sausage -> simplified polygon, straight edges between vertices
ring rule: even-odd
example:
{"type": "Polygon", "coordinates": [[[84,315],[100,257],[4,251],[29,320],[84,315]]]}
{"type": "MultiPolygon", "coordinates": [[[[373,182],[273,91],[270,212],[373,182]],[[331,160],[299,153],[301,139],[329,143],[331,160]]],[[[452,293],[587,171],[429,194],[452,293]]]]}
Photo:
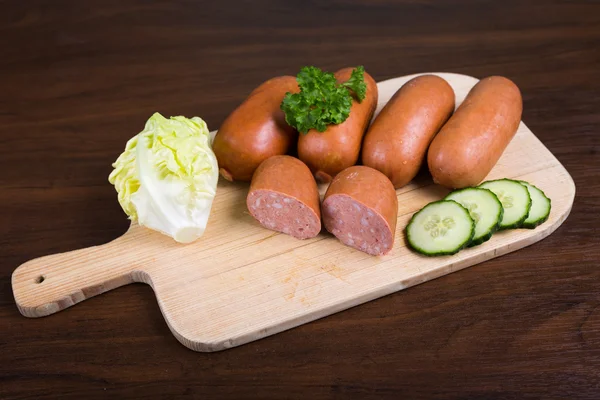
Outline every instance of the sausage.
{"type": "Polygon", "coordinates": [[[247,199],[247,206],[250,213],[260,224],[269,229],[288,234],[299,239],[305,239],[314,237],[321,231],[320,200],[317,185],[311,172],[306,165],[296,158],[285,155],[269,157],[257,168],[252,179],[247,199]]]}
{"type": "Polygon", "coordinates": [[[517,131],[522,116],[522,99],[518,87],[509,79],[498,76],[484,78],[472,88],[463,102],[433,140],[428,151],[428,166],[434,182],[449,188],[462,188],[479,184],[488,174],[497,162],[517,131]]]}
{"type": "Polygon", "coordinates": [[[284,114],[280,107],[283,98],[287,92],[299,92],[295,76],[282,76],[268,80],[255,89],[244,102],[231,113],[222,124],[213,141],[213,150],[216,155],[221,175],[228,180],[250,181],[254,172],[261,162],[274,155],[286,154],[295,143],[297,139],[297,131],[286,123],[284,114]]]}
{"type": "Polygon", "coordinates": [[[392,182],[395,188],[403,187],[411,181],[417,174],[426,157],[427,149],[434,137],[453,112],[455,104],[455,95],[451,86],[443,79],[434,75],[423,75],[414,78],[405,83],[393,96],[375,119],[365,136],[362,149],[362,163],[378,170],[385,174],[392,182]]]}
{"type": "MultiPolygon", "coordinates": [[[[298,141],[298,157],[307,164],[319,182],[330,182],[332,177],[344,169],[355,164],[358,160],[362,138],[376,108],[378,96],[377,84],[371,76],[365,72],[364,79],[367,86],[366,96],[360,103],[354,98],[349,116],[345,121],[340,124],[328,126],[324,132],[319,132],[311,129],[307,134],[300,134],[298,141]]],[[[350,78],[353,68],[344,68],[335,73],[338,82],[345,82],[350,78]]]]}
{"type": "Polygon", "coordinates": [[[322,205],[323,221],[325,228],[345,244],[372,255],[382,255],[388,253],[393,247],[397,219],[398,205],[396,192],[390,180],[382,173],[372,168],[365,166],[352,166],[336,175],[326,192],[322,205]]]}

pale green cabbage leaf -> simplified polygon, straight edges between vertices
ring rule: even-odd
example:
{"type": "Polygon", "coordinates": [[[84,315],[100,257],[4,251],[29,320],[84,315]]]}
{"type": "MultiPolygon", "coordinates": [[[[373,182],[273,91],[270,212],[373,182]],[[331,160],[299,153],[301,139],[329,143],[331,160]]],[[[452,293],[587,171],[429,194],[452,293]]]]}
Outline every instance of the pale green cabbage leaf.
{"type": "Polygon", "coordinates": [[[141,225],[173,237],[177,242],[188,243],[202,236],[206,227],[216,190],[218,179],[218,169],[216,157],[211,148],[211,139],[206,123],[198,117],[188,118],[178,116],[168,119],[156,112],[146,123],[144,130],[127,142],[125,150],[113,164],[114,169],[109,177],[109,182],[115,186],[120,205],[132,221],[136,221],[141,225]]]}

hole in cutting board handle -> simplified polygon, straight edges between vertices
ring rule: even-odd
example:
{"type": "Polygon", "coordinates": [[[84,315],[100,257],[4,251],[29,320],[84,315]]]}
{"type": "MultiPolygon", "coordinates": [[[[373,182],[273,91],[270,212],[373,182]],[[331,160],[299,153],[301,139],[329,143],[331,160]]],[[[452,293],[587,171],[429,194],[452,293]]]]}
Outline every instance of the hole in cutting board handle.
{"type": "Polygon", "coordinates": [[[42,275],[38,276],[35,280],[35,283],[38,284],[40,284],[44,282],[46,278],[44,275],[42,275]]]}

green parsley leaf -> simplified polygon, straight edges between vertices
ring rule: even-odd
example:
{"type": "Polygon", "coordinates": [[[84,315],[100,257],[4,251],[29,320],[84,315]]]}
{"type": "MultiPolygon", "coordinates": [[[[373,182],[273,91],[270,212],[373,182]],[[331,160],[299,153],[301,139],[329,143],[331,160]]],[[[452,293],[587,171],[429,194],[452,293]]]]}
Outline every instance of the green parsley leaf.
{"type": "Polygon", "coordinates": [[[366,85],[364,81],[364,67],[361,66],[353,70],[350,79],[341,85],[337,84],[334,74],[322,70],[313,66],[308,66],[301,69],[296,78],[300,89],[300,93],[286,93],[280,107],[284,111],[286,122],[304,135],[311,129],[315,129],[320,132],[324,132],[328,125],[342,123],[349,117],[352,102],[352,97],[349,90],[355,93],[360,103],[366,95],[366,85]]]}
{"type": "Polygon", "coordinates": [[[360,102],[365,98],[366,94],[367,87],[364,81],[364,66],[359,66],[352,71],[350,79],[342,84],[343,86],[348,88],[352,90],[355,94],[360,102]]]}

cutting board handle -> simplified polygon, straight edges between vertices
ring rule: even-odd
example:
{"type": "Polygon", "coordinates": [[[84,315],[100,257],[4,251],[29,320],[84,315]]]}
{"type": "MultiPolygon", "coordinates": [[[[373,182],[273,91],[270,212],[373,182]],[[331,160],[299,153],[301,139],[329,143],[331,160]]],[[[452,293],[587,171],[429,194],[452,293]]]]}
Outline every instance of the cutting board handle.
{"type": "Polygon", "coordinates": [[[46,256],[31,260],[21,265],[13,272],[12,279],[13,292],[17,306],[23,315],[29,317],[40,317],[52,314],[84,300],[120,286],[130,283],[135,280],[133,272],[139,267],[124,255],[132,248],[126,244],[134,236],[131,229],[122,236],[106,244],[53,255],[46,256]]]}

